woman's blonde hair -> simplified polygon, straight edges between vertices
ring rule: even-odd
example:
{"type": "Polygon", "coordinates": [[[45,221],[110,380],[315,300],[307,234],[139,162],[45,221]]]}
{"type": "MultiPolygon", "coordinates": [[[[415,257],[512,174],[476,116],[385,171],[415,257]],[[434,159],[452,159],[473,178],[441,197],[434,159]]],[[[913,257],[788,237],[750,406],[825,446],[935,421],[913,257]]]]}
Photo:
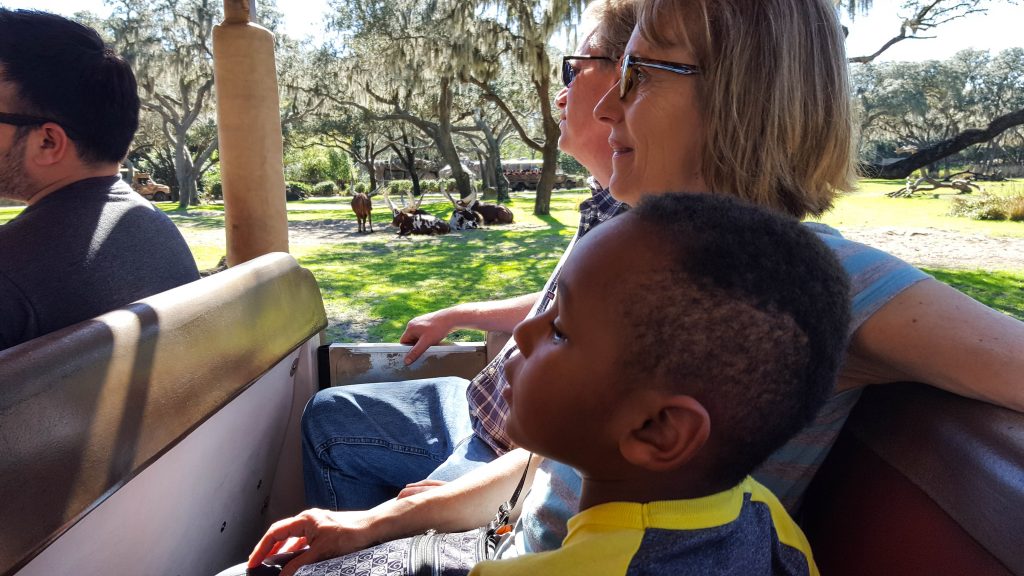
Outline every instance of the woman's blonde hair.
{"type": "Polygon", "coordinates": [[[704,130],[703,176],[711,192],[732,194],[761,205],[802,217],[821,214],[830,207],[836,192],[852,189],[855,182],[852,159],[852,117],[843,34],[831,0],[642,0],[638,7],[638,27],[643,38],[654,45],[687,47],[694,55],[702,75],[695,77],[704,130]]]}

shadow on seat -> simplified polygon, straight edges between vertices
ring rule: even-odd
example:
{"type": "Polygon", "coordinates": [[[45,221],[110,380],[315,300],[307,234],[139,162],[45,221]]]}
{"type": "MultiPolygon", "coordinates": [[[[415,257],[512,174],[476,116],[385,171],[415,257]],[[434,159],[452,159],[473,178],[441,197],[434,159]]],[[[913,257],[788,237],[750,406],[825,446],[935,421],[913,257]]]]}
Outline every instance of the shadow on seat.
{"type": "Polygon", "coordinates": [[[802,521],[822,574],[842,576],[876,574],[909,575],[995,575],[1024,574],[1024,444],[1024,415],[918,384],[900,384],[867,389],[810,489],[802,509],[802,521]]]}

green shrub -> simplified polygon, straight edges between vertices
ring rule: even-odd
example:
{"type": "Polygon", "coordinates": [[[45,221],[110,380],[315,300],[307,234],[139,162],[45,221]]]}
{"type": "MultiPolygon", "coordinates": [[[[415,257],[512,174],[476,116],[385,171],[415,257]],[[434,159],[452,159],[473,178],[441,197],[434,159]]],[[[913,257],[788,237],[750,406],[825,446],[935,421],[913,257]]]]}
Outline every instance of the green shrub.
{"type": "Polygon", "coordinates": [[[443,179],[438,179],[438,191],[446,190],[453,193],[456,189],[456,180],[449,178],[443,179]]]}
{"type": "Polygon", "coordinates": [[[429,179],[427,180],[421,180],[420,185],[422,193],[437,193],[440,191],[439,186],[439,181],[435,179],[429,179]]]}
{"type": "Polygon", "coordinates": [[[312,187],[312,195],[320,197],[334,196],[338,194],[338,187],[334,182],[327,180],[329,181],[323,181],[316,184],[312,187]]]}
{"type": "Polygon", "coordinates": [[[364,182],[357,182],[353,188],[353,193],[363,193],[363,194],[367,193],[368,184],[364,182]]]}
{"type": "Polygon", "coordinates": [[[220,165],[216,164],[208,169],[201,177],[198,183],[198,187],[204,192],[204,195],[211,199],[220,200],[223,198],[223,193],[221,179],[220,165]]]}
{"type": "Polygon", "coordinates": [[[1024,193],[1016,193],[1016,194],[1006,197],[1005,202],[1008,217],[1011,221],[1020,222],[1024,221],[1024,193]]]}
{"type": "Polygon", "coordinates": [[[952,200],[949,215],[954,216],[965,217],[977,220],[1007,220],[1007,199],[990,193],[982,193],[977,195],[956,197],[952,200]]]}
{"type": "Polygon", "coordinates": [[[412,193],[412,180],[393,180],[388,183],[388,192],[393,196],[403,196],[407,193],[412,193]]]}
{"type": "Polygon", "coordinates": [[[1007,219],[1007,213],[1003,206],[996,204],[992,204],[981,207],[974,213],[973,218],[979,220],[1003,221],[1007,219]]]}
{"type": "Polygon", "coordinates": [[[339,150],[310,142],[306,142],[307,146],[294,147],[287,150],[284,158],[285,172],[286,179],[294,181],[319,182],[329,180],[347,180],[352,178],[352,169],[351,162],[347,154],[339,150]]]}

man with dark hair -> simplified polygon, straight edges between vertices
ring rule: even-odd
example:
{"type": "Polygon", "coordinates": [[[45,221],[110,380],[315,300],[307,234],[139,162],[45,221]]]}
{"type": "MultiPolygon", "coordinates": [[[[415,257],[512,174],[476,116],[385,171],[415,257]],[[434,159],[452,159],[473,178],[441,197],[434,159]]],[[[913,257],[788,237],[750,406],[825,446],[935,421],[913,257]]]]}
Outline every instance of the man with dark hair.
{"type": "Polygon", "coordinates": [[[139,109],[136,81],[128,64],[106,47],[96,31],[50,13],[0,8],[0,197],[26,203],[29,207],[0,229],[0,350],[199,278],[197,268],[186,243],[170,219],[130,189],[119,177],[119,165],[126,155],[138,125],[139,109]]]}

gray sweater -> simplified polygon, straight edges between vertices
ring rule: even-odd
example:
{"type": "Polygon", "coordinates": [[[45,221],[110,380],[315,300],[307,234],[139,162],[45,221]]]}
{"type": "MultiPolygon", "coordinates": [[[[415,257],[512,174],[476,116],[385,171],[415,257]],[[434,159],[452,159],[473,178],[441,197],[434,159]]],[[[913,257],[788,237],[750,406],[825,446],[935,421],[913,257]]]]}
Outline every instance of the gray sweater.
{"type": "Polygon", "coordinates": [[[198,270],[189,249],[180,233],[168,217],[132,190],[115,175],[78,181],[45,197],[0,228],[0,350],[99,315],[140,299],[198,279],[198,270]]]}

